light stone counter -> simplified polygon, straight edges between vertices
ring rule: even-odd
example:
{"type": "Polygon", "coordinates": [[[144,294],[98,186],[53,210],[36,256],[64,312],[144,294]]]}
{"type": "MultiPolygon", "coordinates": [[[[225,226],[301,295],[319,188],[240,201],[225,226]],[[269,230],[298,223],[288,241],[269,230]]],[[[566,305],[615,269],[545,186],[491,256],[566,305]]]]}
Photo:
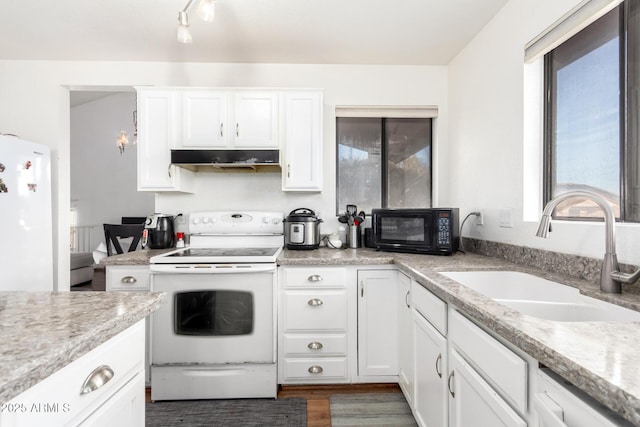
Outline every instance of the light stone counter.
{"type": "Polygon", "coordinates": [[[150,249],[146,249],[115,255],[101,259],[99,264],[105,266],[112,265],[148,265],[151,257],[174,250],[176,248],[162,249],[150,249]]]}
{"type": "Polygon", "coordinates": [[[0,292],[0,328],[2,339],[0,346],[0,404],[5,403],[60,369],[72,362],[155,311],[165,299],[165,293],[130,292],[0,292]]]}
{"type": "Polygon", "coordinates": [[[634,424],[640,425],[640,323],[578,322],[559,322],[543,320],[521,314],[463,286],[439,273],[446,271],[491,270],[506,270],[526,272],[579,288],[582,293],[640,311],[640,296],[637,290],[640,285],[624,288],[622,295],[603,294],[593,282],[573,278],[514,264],[506,260],[473,254],[457,254],[453,256],[432,256],[378,252],[368,249],[355,249],[338,250],[322,248],[314,251],[284,251],[278,261],[278,265],[356,265],[393,264],[445,301],[452,304],[483,325],[556,372],[634,424]]]}

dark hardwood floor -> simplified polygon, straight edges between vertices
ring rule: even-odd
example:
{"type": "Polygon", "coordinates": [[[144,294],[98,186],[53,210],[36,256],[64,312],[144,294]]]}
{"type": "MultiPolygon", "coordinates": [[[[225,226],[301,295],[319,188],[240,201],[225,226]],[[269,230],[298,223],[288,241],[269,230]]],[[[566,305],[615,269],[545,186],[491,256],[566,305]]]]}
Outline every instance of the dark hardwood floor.
{"type": "Polygon", "coordinates": [[[70,290],[73,291],[106,291],[106,286],[105,267],[96,267],[94,270],[94,274],[93,279],[89,282],[82,283],[71,287],[70,290]]]}
{"type": "MultiPolygon", "coordinates": [[[[301,397],[307,399],[307,427],[331,427],[331,420],[329,398],[332,394],[378,393],[400,393],[401,391],[397,384],[358,384],[356,385],[324,385],[302,386],[280,386],[278,394],[278,399],[283,399],[297,397],[301,397]]],[[[146,401],[150,403],[150,388],[146,388],[146,401]]]]}

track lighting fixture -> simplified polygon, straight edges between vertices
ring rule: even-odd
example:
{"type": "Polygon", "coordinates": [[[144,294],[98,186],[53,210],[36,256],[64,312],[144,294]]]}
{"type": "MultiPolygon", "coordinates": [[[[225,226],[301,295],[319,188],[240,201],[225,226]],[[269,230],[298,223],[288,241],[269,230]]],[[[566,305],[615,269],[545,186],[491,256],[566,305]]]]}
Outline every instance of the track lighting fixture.
{"type": "MultiPolygon", "coordinates": [[[[192,43],[192,37],[189,28],[189,22],[188,11],[194,0],[189,0],[183,10],[178,12],[178,23],[177,38],[180,43],[192,43]]],[[[207,22],[212,22],[215,15],[215,0],[199,0],[197,10],[197,15],[203,20],[207,22]]]]}

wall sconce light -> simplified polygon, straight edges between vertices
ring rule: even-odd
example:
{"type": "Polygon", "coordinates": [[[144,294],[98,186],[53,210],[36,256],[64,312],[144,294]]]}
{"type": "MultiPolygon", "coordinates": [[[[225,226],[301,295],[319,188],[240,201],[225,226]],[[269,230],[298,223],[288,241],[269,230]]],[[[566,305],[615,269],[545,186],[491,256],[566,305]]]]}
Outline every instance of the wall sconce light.
{"type": "MultiPolygon", "coordinates": [[[[120,152],[120,154],[124,154],[125,149],[131,147],[128,135],[126,131],[122,130],[117,137],[116,144],[120,152]]],[[[134,133],[132,146],[133,145],[137,144],[137,110],[133,112],[134,133]]]]}
{"type": "MultiPolygon", "coordinates": [[[[189,22],[188,11],[194,0],[189,0],[183,10],[178,12],[178,21],[177,38],[180,43],[192,43],[192,37],[189,28],[189,22]]],[[[215,15],[215,0],[199,0],[197,10],[197,15],[203,20],[207,22],[212,22],[215,15]]]]}

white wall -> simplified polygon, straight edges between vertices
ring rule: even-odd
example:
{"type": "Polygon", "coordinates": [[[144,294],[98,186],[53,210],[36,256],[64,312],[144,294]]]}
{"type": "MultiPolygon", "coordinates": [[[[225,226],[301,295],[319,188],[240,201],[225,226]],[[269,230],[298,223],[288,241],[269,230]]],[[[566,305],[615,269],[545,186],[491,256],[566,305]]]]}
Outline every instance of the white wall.
{"type": "Polygon", "coordinates": [[[155,201],[154,193],[138,192],[136,182],[137,178],[136,169],[137,150],[133,145],[122,153],[118,149],[115,142],[121,130],[126,131],[132,145],[134,131],[133,112],[136,108],[136,92],[115,93],[115,94],[76,106],[71,109],[71,202],[77,209],[79,226],[102,224],[106,223],[119,224],[122,216],[146,216],[153,213],[155,201]]]}
{"type": "MultiPolygon", "coordinates": [[[[539,191],[539,174],[523,178],[527,169],[539,172],[541,168],[540,162],[541,142],[537,135],[542,122],[531,116],[539,112],[538,99],[529,92],[531,87],[541,87],[535,72],[539,64],[524,66],[523,55],[525,44],[577,4],[579,0],[511,0],[482,31],[449,65],[449,149],[450,185],[449,202],[460,207],[465,214],[472,210],[484,209],[485,226],[466,225],[463,234],[478,238],[599,258],[604,254],[604,227],[602,223],[555,222],[549,239],[541,239],[534,236],[537,224],[531,221],[531,212],[523,212],[523,206],[540,206],[542,197],[539,191]],[[513,211],[513,228],[499,227],[499,209],[507,208],[513,211]],[[535,147],[531,152],[523,150],[524,140],[533,136],[535,147]],[[535,189],[524,194],[523,187],[535,189]]],[[[617,226],[618,255],[619,261],[640,264],[640,229],[638,225],[623,224],[617,226]]],[[[540,213],[540,209],[534,209],[533,216],[540,213]]]]}
{"type": "MultiPolygon", "coordinates": [[[[332,112],[336,105],[436,105],[441,108],[437,124],[435,158],[437,164],[446,164],[447,116],[447,67],[254,64],[152,63],[16,61],[0,61],[0,131],[20,134],[24,138],[52,146],[54,197],[54,244],[58,249],[54,257],[57,267],[58,289],[69,289],[68,216],[70,195],[69,96],[68,88],[121,87],[144,85],[183,86],[288,87],[324,89],[324,159],[325,169],[323,194],[280,194],[279,177],[258,175],[251,177],[201,175],[197,181],[198,195],[157,195],[156,211],[188,211],[224,207],[287,210],[302,206],[319,210],[327,220],[322,232],[334,230],[337,224],[331,217],[335,210],[335,116],[332,112]],[[269,192],[254,189],[256,183],[269,192]]],[[[435,196],[446,193],[447,168],[436,168],[435,196]]]]}
{"type": "MultiPolygon", "coordinates": [[[[136,108],[136,92],[112,94],[71,108],[70,191],[71,203],[77,210],[77,226],[97,226],[99,236],[103,236],[102,223],[120,223],[122,216],[146,216],[154,212],[155,197],[153,193],[137,192],[137,150],[133,144],[134,126],[132,113],[136,108]],[[130,141],[131,147],[121,154],[115,142],[121,130],[127,131],[130,141]]],[[[91,250],[100,242],[95,241],[91,250]]]]}

